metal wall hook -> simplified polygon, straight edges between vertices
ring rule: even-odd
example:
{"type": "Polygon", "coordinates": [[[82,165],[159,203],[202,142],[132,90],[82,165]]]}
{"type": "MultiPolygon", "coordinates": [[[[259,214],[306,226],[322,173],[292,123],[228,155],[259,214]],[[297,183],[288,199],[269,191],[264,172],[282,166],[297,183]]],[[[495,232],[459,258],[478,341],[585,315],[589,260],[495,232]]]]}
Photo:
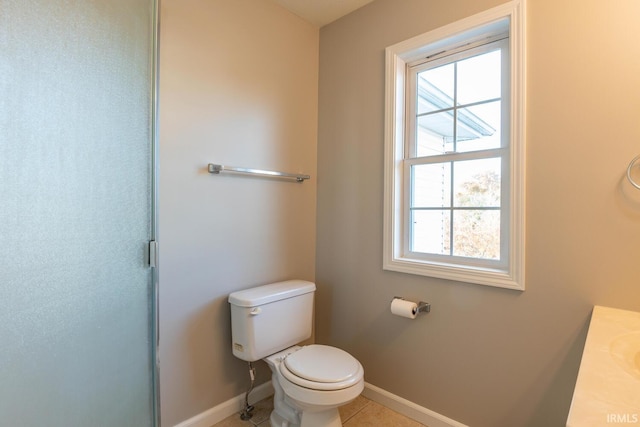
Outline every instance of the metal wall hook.
{"type": "Polygon", "coordinates": [[[639,155],[632,159],[627,168],[626,176],[629,181],[635,188],[640,190],[640,184],[634,181],[632,177],[631,176],[631,172],[635,164],[639,159],[640,161],[640,155],[639,155]]]}

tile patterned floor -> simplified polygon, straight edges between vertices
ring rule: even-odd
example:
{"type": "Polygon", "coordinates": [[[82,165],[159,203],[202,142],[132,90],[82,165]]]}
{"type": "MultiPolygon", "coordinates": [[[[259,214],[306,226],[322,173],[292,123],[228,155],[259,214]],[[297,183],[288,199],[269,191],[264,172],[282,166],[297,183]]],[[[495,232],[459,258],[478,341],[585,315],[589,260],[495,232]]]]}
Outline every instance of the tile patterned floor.
{"type": "MultiPolygon", "coordinates": [[[[361,396],[360,396],[350,403],[339,408],[341,417],[344,427],[379,427],[383,426],[396,427],[428,427],[395,412],[379,404],[361,396]]],[[[254,404],[255,409],[251,420],[244,421],[236,414],[211,427],[270,427],[269,416],[273,406],[272,397],[254,404]]]]}

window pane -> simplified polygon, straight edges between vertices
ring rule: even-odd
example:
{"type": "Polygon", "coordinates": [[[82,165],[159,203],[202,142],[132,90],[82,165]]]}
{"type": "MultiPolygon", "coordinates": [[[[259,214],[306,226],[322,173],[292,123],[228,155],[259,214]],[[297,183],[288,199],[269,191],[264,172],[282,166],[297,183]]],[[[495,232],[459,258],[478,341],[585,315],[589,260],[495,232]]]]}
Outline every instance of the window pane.
{"type": "Polygon", "coordinates": [[[453,106],[454,88],[454,64],[449,64],[418,73],[417,80],[417,113],[420,114],[432,111],[445,109],[453,106]]]}
{"type": "Polygon", "coordinates": [[[499,148],[501,145],[501,102],[497,101],[457,110],[457,137],[456,152],[466,152],[487,149],[499,148]]]}
{"type": "Polygon", "coordinates": [[[501,51],[497,50],[488,53],[472,57],[458,62],[457,77],[458,90],[457,95],[457,101],[458,105],[462,105],[501,97],[501,51]]]}
{"type": "Polygon", "coordinates": [[[447,151],[453,151],[453,115],[452,111],[448,111],[425,115],[425,116],[418,117],[416,131],[416,155],[419,157],[441,154],[447,151]]]}
{"type": "Polygon", "coordinates": [[[489,158],[476,160],[460,161],[454,163],[454,206],[459,207],[500,207],[501,183],[501,158],[489,158]]]}
{"type": "Polygon", "coordinates": [[[446,255],[450,255],[450,238],[449,234],[450,214],[450,210],[432,210],[424,211],[418,210],[411,213],[411,251],[425,253],[446,255]]]}
{"type": "Polygon", "coordinates": [[[457,256],[497,260],[500,259],[500,212],[496,210],[457,210],[454,212],[453,235],[454,246],[452,255],[457,256]]]}
{"type": "Polygon", "coordinates": [[[442,163],[423,165],[416,165],[411,167],[412,190],[411,193],[411,207],[447,207],[451,206],[451,163],[442,163]]]}

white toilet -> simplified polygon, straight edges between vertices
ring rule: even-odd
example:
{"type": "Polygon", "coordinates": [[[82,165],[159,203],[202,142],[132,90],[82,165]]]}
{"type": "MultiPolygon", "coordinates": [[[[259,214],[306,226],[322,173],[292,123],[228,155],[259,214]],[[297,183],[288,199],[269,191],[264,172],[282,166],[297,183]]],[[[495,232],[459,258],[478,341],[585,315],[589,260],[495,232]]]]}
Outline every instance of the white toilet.
{"type": "Polygon", "coordinates": [[[364,389],[364,372],[360,363],[348,353],[337,348],[323,345],[295,345],[311,336],[312,328],[315,284],[307,281],[292,280],[257,287],[232,293],[228,300],[231,306],[233,354],[240,359],[251,362],[261,359],[265,360],[273,372],[272,381],[275,392],[274,407],[270,420],[272,427],[342,427],[338,407],[355,399],[364,389]]]}

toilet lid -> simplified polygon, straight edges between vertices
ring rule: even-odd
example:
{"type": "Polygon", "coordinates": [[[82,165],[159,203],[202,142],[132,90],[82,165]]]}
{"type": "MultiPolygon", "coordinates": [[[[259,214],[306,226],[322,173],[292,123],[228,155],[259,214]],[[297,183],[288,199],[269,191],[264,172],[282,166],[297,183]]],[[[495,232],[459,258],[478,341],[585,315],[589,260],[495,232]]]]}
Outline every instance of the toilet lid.
{"type": "Polygon", "coordinates": [[[348,353],[340,349],[334,347],[322,345],[309,345],[287,356],[284,360],[287,370],[296,376],[309,381],[323,383],[341,383],[349,380],[356,376],[362,368],[359,362],[348,353]]]}

